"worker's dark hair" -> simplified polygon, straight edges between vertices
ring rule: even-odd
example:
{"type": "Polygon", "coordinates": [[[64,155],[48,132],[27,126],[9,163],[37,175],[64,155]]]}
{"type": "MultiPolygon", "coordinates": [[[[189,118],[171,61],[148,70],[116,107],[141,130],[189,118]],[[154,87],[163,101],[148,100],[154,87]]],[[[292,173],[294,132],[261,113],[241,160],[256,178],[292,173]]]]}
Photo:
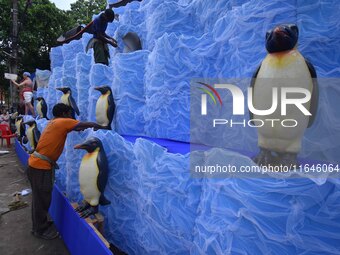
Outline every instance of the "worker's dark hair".
{"type": "Polygon", "coordinates": [[[60,117],[64,117],[64,113],[65,114],[69,113],[72,109],[71,107],[67,105],[62,103],[57,103],[59,104],[56,104],[53,108],[52,112],[54,117],[56,118],[60,117]]]}
{"type": "Polygon", "coordinates": [[[114,11],[111,9],[106,9],[105,12],[104,12],[107,19],[110,23],[113,22],[115,15],[114,11]]]}

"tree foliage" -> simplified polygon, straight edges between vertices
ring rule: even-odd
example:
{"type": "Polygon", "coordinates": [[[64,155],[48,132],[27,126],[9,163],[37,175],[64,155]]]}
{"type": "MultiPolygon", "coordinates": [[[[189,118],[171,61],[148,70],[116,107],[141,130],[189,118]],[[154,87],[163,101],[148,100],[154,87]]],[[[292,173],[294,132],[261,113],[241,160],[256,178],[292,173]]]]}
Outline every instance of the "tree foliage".
{"type": "Polygon", "coordinates": [[[105,10],[107,0],[79,0],[72,4],[71,5],[71,9],[68,13],[74,23],[81,24],[85,24],[89,23],[92,19],[92,16],[101,12],[101,11],[105,10]]]}

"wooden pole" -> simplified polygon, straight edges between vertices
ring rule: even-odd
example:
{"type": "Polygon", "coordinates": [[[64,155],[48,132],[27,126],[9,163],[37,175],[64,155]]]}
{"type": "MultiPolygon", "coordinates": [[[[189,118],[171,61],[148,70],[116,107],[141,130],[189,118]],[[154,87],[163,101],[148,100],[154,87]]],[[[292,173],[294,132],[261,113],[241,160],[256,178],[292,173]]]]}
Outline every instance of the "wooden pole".
{"type": "MultiPolygon", "coordinates": [[[[12,41],[11,50],[12,50],[10,60],[10,73],[17,74],[18,68],[18,0],[12,0],[12,11],[11,9],[12,15],[12,33],[11,37],[12,41]]],[[[16,103],[15,96],[16,88],[12,82],[10,82],[10,104],[13,105],[13,103],[16,103]]]]}

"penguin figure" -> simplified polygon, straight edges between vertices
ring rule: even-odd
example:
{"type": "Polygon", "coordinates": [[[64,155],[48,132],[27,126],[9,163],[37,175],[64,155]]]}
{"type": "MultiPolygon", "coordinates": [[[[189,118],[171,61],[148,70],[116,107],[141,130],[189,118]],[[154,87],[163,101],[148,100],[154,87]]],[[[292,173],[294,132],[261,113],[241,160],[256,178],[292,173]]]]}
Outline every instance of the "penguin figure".
{"type": "Polygon", "coordinates": [[[108,177],[108,163],[107,159],[102,143],[99,139],[95,137],[91,137],[81,144],[75,146],[74,149],[83,149],[88,152],[82,159],[79,170],[79,178],[80,190],[84,197],[84,201],[75,210],[80,213],[81,217],[85,218],[89,216],[98,212],[98,205],[107,205],[111,203],[104,197],[104,192],[108,177]]]}
{"type": "Polygon", "coordinates": [[[46,118],[48,121],[47,114],[47,105],[43,97],[37,97],[36,99],[38,102],[36,107],[38,115],[41,117],[39,118],[46,118]]]}
{"type": "Polygon", "coordinates": [[[22,146],[23,143],[27,143],[27,140],[25,126],[23,120],[23,116],[17,116],[15,122],[16,129],[16,133],[18,137],[18,140],[22,146]]]}
{"type": "Polygon", "coordinates": [[[36,122],[33,120],[23,123],[26,124],[30,127],[26,129],[26,135],[28,139],[30,146],[32,150],[31,152],[33,152],[35,150],[41,135],[39,130],[38,130],[36,122]]]}
{"type": "Polygon", "coordinates": [[[111,123],[113,119],[115,111],[116,106],[113,97],[111,89],[109,86],[104,86],[100,87],[93,88],[98,91],[102,94],[101,95],[97,101],[96,106],[96,122],[100,125],[104,126],[111,130],[111,123]]]}
{"type": "Polygon", "coordinates": [[[72,96],[72,92],[70,88],[68,87],[61,87],[56,89],[59,90],[63,92],[63,94],[60,100],[60,102],[70,106],[72,109],[72,116],[75,120],[75,113],[79,116],[80,113],[77,105],[73,97],[72,96]]]}
{"type": "MultiPolygon", "coordinates": [[[[264,116],[254,115],[250,112],[250,119],[258,119],[263,120],[265,124],[261,127],[257,127],[258,133],[258,145],[260,149],[260,153],[254,158],[254,162],[260,165],[276,164],[291,167],[297,166],[297,155],[301,149],[301,142],[306,128],[311,126],[315,118],[318,105],[318,86],[316,80],[317,76],[313,65],[304,58],[297,49],[298,36],[299,34],[298,27],[294,24],[282,24],[267,32],[266,37],[266,47],[268,54],[262,62],[253,76],[251,83],[253,90],[253,104],[256,109],[266,110],[270,108],[272,104],[272,89],[277,88],[280,92],[280,88],[291,87],[297,87],[307,89],[311,94],[311,100],[303,105],[311,114],[311,116],[306,116],[295,106],[288,106],[286,116],[281,115],[281,107],[279,106],[272,114],[264,116]],[[276,119],[281,121],[285,119],[294,119],[298,124],[294,127],[285,127],[281,125],[274,125],[270,122],[265,121],[265,119],[276,119]]],[[[288,93],[290,98],[301,98],[301,94],[288,93]]]]}

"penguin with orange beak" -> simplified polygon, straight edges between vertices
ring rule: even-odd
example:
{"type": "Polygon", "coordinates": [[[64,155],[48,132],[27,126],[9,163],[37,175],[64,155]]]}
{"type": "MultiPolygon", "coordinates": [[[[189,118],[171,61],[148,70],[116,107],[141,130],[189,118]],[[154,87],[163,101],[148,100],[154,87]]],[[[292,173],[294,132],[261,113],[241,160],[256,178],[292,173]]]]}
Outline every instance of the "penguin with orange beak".
{"type": "MultiPolygon", "coordinates": [[[[266,48],[268,53],[252,77],[251,86],[253,90],[253,102],[255,109],[265,110],[270,109],[274,100],[272,97],[272,91],[276,88],[279,92],[288,87],[302,89],[309,92],[311,96],[309,101],[303,105],[311,115],[304,114],[299,108],[294,105],[289,105],[286,114],[282,114],[280,106],[270,114],[264,115],[254,114],[250,112],[250,119],[255,119],[263,121],[264,125],[257,127],[258,133],[258,145],[260,149],[260,153],[253,159],[259,166],[272,164],[293,167],[297,165],[297,154],[300,153],[302,140],[305,130],[313,124],[316,115],[318,104],[318,87],[316,79],[317,77],[314,66],[302,56],[297,47],[299,32],[298,27],[294,24],[282,24],[267,32],[266,37],[266,48]],[[287,127],[280,125],[273,126],[273,123],[267,122],[266,119],[272,119],[282,123],[283,120],[295,120],[297,125],[293,127],[287,127]]],[[[288,94],[290,98],[301,98],[301,93],[294,93],[292,92],[288,94]]]]}
{"type": "Polygon", "coordinates": [[[36,107],[38,115],[41,117],[39,118],[46,118],[48,121],[47,114],[47,108],[48,108],[46,103],[43,97],[37,97],[36,99],[38,102],[36,107]]]}
{"type": "Polygon", "coordinates": [[[60,99],[60,103],[63,103],[71,107],[72,109],[72,118],[75,119],[75,115],[76,113],[79,117],[79,113],[80,115],[79,109],[72,95],[72,90],[68,87],[55,88],[63,93],[63,94],[61,98],[60,99]]]}
{"type": "Polygon", "coordinates": [[[83,149],[87,151],[87,152],[82,159],[79,170],[79,178],[80,190],[85,200],[75,209],[80,215],[81,217],[85,218],[98,212],[98,205],[107,205],[111,202],[105,198],[104,193],[107,182],[108,176],[108,163],[107,159],[101,140],[95,137],[91,137],[81,144],[75,146],[74,149],[83,149]]]}
{"type": "Polygon", "coordinates": [[[116,107],[113,96],[111,88],[108,86],[102,86],[93,88],[101,93],[101,95],[97,101],[96,106],[96,122],[101,125],[106,127],[111,130],[111,124],[114,117],[114,115],[116,107]]]}

